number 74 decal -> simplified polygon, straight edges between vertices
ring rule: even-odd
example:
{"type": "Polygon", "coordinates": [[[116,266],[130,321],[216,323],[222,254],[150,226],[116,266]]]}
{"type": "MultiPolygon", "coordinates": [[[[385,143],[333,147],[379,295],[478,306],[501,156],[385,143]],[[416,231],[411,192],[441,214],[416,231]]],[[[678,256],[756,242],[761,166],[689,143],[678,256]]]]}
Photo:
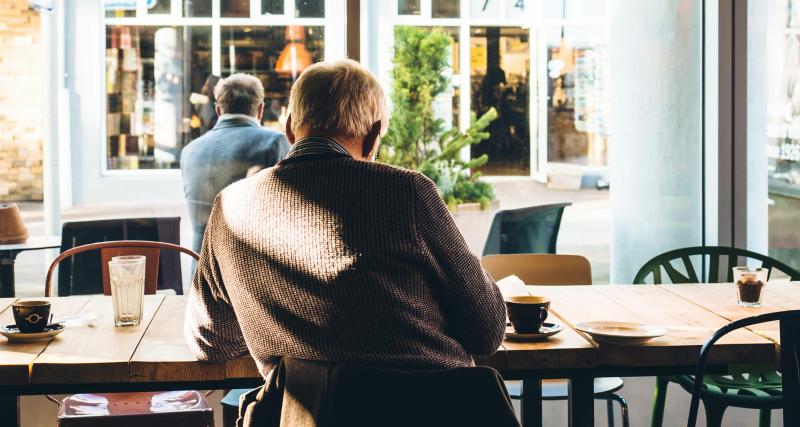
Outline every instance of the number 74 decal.
{"type": "MultiPolygon", "coordinates": [[[[516,0],[514,7],[524,11],[525,8],[525,0],[516,0]]],[[[483,3],[482,11],[486,11],[490,0],[484,0],[484,5],[483,3]]]]}

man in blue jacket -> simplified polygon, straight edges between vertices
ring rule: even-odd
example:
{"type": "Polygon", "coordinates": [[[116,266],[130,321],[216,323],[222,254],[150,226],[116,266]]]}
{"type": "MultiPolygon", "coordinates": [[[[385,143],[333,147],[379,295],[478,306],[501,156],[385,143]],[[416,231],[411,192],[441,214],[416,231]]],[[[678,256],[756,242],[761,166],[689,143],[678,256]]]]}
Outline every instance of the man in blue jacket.
{"type": "Polygon", "coordinates": [[[184,187],[194,234],[193,249],[199,253],[208,218],[216,196],[226,186],[264,168],[269,168],[284,158],[289,149],[285,136],[279,132],[261,127],[260,121],[264,110],[264,91],[260,80],[253,76],[245,74],[234,74],[219,82],[214,91],[217,100],[216,111],[219,118],[214,128],[185,147],[181,156],[181,167],[184,187]]]}

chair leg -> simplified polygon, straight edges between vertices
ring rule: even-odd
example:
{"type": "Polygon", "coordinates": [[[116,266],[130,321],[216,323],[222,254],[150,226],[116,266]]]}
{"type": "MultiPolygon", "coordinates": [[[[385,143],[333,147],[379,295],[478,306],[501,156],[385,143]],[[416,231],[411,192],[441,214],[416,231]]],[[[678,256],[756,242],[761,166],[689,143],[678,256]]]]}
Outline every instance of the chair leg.
{"type": "Polygon", "coordinates": [[[614,414],[613,401],[611,400],[607,400],[607,411],[608,423],[608,427],[614,427],[614,414]]]}
{"type": "Polygon", "coordinates": [[[771,409],[763,409],[759,410],[759,427],[770,427],[771,423],[771,409]]]}
{"type": "Polygon", "coordinates": [[[716,403],[710,403],[703,399],[704,408],[706,412],[706,427],[722,427],[722,422],[723,416],[726,409],[726,406],[716,403]]]}
{"type": "Polygon", "coordinates": [[[662,427],[663,421],[666,397],[669,381],[663,377],[657,377],[656,382],[656,386],[654,392],[653,405],[651,419],[651,427],[662,427]]]}

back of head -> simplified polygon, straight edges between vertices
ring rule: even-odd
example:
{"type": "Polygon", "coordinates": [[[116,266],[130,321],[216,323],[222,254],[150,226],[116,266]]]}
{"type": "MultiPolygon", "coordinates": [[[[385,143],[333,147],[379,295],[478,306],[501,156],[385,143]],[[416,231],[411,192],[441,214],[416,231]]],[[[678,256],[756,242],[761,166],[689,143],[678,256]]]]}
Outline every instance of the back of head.
{"type": "Polygon", "coordinates": [[[386,117],[386,99],[382,88],[373,75],[363,65],[351,60],[340,60],[328,62],[319,62],[307,68],[293,85],[290,96],[291,126],[295,131],[304,130],[352,138],[366,136],[376,122],[381,122],[381,134],[385,131],[388,124],[386,117]]]}
{"type": "Polygon", "coordinates": [[[251,75],[241,73],[233,74],[219,82],[214,89],[217,104],[220,108],[222,114],[245,114],[254,117],[258,117],[259,111],[259,106],[263,104],[264,96],[264,90],[261,81],[257,78],[251,75]]]}

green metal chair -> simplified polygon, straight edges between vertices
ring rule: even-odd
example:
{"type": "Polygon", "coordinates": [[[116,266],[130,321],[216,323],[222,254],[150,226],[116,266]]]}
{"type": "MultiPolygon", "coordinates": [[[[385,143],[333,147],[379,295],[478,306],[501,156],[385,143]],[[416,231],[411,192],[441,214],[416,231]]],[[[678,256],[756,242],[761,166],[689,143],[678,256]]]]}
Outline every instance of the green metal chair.
{"type": "MultiPolygon", "coordinates": [[[[732,247],[710,247],[690,247],[669,251],[657,256],[645,263],[634,278],[634,284],[646,284],[651,276],[653,284],[674,283],[724,283],[733,281],[732,268],[738,265],[751,265],[747,261],[756,261],[761,263],[761,267],[768,269],[770,278],[774,271],[779,271],[792,280],[800,280],[800,272],[777,260],[755,252],[732,247]],[[725,265],[723,258],[727,260],[727,268],[720,269],[720,265],[725,265]]],[[[740,372],[735,372],[728,375],[709,375],[705,377],[701,394],[702,401],[706,412],[706,423],[708,427],[717,427],[722,425],[723,414],[727,407],[740,407],[760,410],[759,427],[769,427],[771,419],[771,410],[783,408],[783,400],[780,375],[770,366],[762,368],[750,366],[740,372]]],[[[692,393],[694,378],[688,375],[658,377],[655,387],[651,427],[662,427],[667,388],[670,382],[678,383],[687,392],[692,393]]]]}

